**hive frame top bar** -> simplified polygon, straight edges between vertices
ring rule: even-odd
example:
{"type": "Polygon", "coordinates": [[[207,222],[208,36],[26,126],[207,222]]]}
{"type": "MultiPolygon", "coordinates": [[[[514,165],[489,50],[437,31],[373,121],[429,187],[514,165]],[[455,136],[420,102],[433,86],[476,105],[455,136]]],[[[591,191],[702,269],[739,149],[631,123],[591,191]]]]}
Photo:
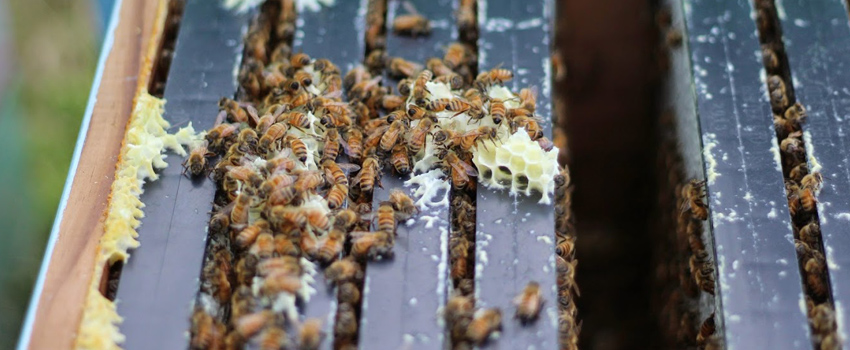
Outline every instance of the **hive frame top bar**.
{"type": "MultiPolygon", "coordinates": [[[[850,175],[848,171],[850,167],[850,139],[846,132],[848,125],[847,117],[850,113],[850,102],[846,96],[850,90],[850,33],[846,3],[842,0],[806,1],[786,0],[781,2],[782,10],[779,16],[782,24],[784,42],[798,101],[805,106],[808,116],[803,125],[810,171],[815,171],[818,166],[824,177],[823,187],[818,194],[818,210],[822,240],[824,245],[836,314],[841,315],[850,303],[850,259],[845,250],[850,246],[850,227],[847,223],[850,218],[850,175]]],[[[838,317],[838,332],[842,335],[844,348],[850,347],[850,326],[845,319],[838,317]]]]}
{"type": "Polygon", "coordinates": [[[710,218],[716,250],[717,271],[720,288],[717,292],[721,299],[727,347],[731,349],[770,348],[812,348],[800,273],[798,267],[777,144],[766,94],[758,73],[763,69],[758,54],[760,50],[750,1],[712,0],[695,0],[684,3],[694,84],[697,93],[696,108],[701,130],[710,212],[710,218]]]}
{"type": "MultiPolygon", "coordinates": [[[[703,167],[702,144],[699,123],[695,107],[696,96],[692,84],[689,44],[685,39],[679,48],[669,48],[670,68],[662,87],[662,94],[661,110],[671,110],[675,115],[675,121],[677,140],[682,161],[685,178],[698,179],[705,179],[705,171],[703,167]]],[[[698,309],[700,314],[698,320],[704,320],[716,311],[722,310],[721,298],[714,297],[706,293],[699,293],[700,297],[698,309]]],[[[665,0],[664,4],[670,8],[672,17],[671,27],[684,33],[686,25],[681,0],[665,0]]],[[[714,243],[714,238],[710,225],[702,225],[702,230],[704,242],[714,243]]],[[[716,334],[723,334],[724,322],[724,317],[716,317],[716,334]]],[[[706,244],[705,247],[710,256],[715,257],[714,244],[706,244]]],[[[719,280],[715,280],[715,291],[720,291],[719,280]]]]}
{"type": "MultiPolygon", "coordinates": [[[[498,340],[487,342],[482,349],[552,348],[558,345],[557,314],[557,290],[554,247],[555,237],[554,206],[537,204],[540,194],[510,196],[507,192],[489,189],[478,183],[477,204],[475,287],[476,307],[500,307],[503,316],[502,325],[503,333],[498,340]],[[515,307],[512,300],[531,280],[539,283],[544,301],[538,320],[529,326],[521,326],[514,317],[515,307]]],[[[515,73],[514,79],[506,85],[515,92],[523,87],[538,86],[537,113],[544,118],[541,126],[546,137],[552,138],[551,76],[550,47],[554,3],[548,0],[522,2],[502,0],[478,1],[479,41],[479,72],[492,69],[501,64],[515,73]]]]}
{"type": "MultiPolygon", "coordinates": [[[[186,346],[185,331],[189,324],[193,304],[199,287],[197,280],[202,265],[211,205],[216,189],[215,183],[207,178],[193,179],[183,176],[182,157],[172,153],[166,159],[168,166],[160,171],[160,180],[146,184],[141,199],[145,204],[145,215],[138,230],[141,246],[130,252],[131,257],[124,265],[116,296],[118,313],[125,319],[119,328],[126,338],[122,346],[128,350],[150,348],[170,348],[186,346]]],[[[218,109],[216,102],[222,97],[232,96],[237,89],[233,71],[240,62],[242,33],[249,24],[249,14],[237,14],[226,9],[219,2],[204,0],[187,0],[163,97],[166,101],[164,118],[176,127],[191,122],[199,131],[213,127],[218,109]]]]}

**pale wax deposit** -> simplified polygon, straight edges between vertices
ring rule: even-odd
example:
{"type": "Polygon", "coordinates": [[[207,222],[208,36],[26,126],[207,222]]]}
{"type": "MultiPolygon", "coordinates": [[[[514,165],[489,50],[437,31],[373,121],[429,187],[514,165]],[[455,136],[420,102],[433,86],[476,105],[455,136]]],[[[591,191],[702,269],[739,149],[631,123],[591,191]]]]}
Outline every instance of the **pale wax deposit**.
{"type": "Polygon", "coordinates": [[[119,332],[118,325],[123,320],[117,313],[114,303],[105,298],[99,290],[104,265],[126,260],[129,258],[128,249],[139,247],[137,229],[144,214],[141,209],[145,206],[139,199],[146,180],[154,181],[159,178],[154,170],[166,167],[164,150],[169,149],[184,157],[186,152],[181,145],[196,145],[202,137],[193,130],[191,123],[174,134],[168,134],[169,123],[162,118],[165,102],[142,91],[137,99],[127,127],[123,145],[121,149],[104,222],[104,234],[100,239],[93,276],[91,280],[75,345],[75,349],[121,349],[117,344],[123,342],[124,336],[119,332]]]}
{"type": "MultiPolygon", "coordinates": [[[[497,127],[498,138],[495,142],[481,141],[473,149],[473,162],[479,171],[479,182],[488,188],[501,189],[509,189],[509,193],[515,196],[519,194],[530,196],[533,190],[541,193],[540,204],[551,204],[551,195],[554,191],[554,177],[558,172],[557,156],[559,151],[557,147],[547,152],[542,149],[539,144],[531,139],[522,127],[512,135],[506,122],[496,125],[489,114],[479,121],[469,122],[469,116],[465,113],[455,116],[455,112],[444,111],[436,113],[440,127],[462,133],[474,130],[481,126],[490,126],[497,127]]],[[[414,193],[418,198],[417,204],[423,208],[442,201],[435,197],[439,191],[428,189],[434,187],[442,187],[446,185],[433,171],[425,173],[437,165],[439,161],[436,154],[439,147],[433,142],[433,138],[428,136],[425,147],[415,158],[414,171],[421,175],[414,175],[405,185],[416,183],[427,190],[416,189],[414,193]]],[[[518,108],[518,97],[504,86],[496,85],[489,88],[488,93],[489,97],[503,100],[508,108],[518,108]]],[[[432,82],[428,82],[426,86],[431,95],[426,100],[459,97],[460,91],[451,91],[447,84],[432,82]]],[[[413,121],[410,127],[415,127],[419,121],[413,121]]],[[[484,104],[485,110],[489,110],[489,102],[484,104]]],[[[409,98],[408,105],[413,102],[409,98]]]]}

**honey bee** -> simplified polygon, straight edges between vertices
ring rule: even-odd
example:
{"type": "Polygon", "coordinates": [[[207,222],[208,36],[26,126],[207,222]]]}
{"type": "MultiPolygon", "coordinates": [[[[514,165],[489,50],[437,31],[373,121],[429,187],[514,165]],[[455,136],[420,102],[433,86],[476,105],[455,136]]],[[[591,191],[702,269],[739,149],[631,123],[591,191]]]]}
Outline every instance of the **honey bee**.
{"type": "Polygon", "coordinates": [[[376,226],[378,230],[390,233],[395,233],[396,224],[395,213],[393,206],[393,202],[385,201],[380,203],[376,216],[377,224],[376,226]]]}
{"type": "Polygon", "coordinates": [[[780,151],[788,157],[786,161],[795,164],[805,161],[805,149],[801,140],[802,132],[796,131],[791,133],[784,139],[780,143],[780,151]]]}
{"type": "Polygon", "coordinates": [[[292,111],[280,116],[279,121],[284,121],[291,127],[301,130],[310,128],[311,122],[307,115],[301,112],[296,111],[292,111]]]}
{"type": "Polygon", "coordinates": [[[241,248],[245,248],[253,244],[259,235],[263,232],[268,231],[269,227],[268,223],[264,220],[260,219],[253,224],[244,228],[240,231],[235,238],[235,244],[241,248]]]}
{"type": "Polygon", "coordinates": [[[316,236],[313,234],[307,233],[309,234],[304,234],[300,236],[300,243],[299,241],[301,251],[308,257],[315,258],[319,248],[319,242],[316,236]]]}
{"type": "Polygon", "coordinates": [[[334,262],[325,269],[325,279],[331,283],[339,284],[344,282],[361,280],[363,276],[362,270],[359,264],[350,259],[342,259],[334,262]]]}
{"type": "Polygon", "coordinates": [[[301,326],[298,336],[299,349],[306,350],[314,350],[318,349],[323,336],[322,327],[322,321],[317,318],[308,318],[301,326]]]}
{"type": "Polygon", "coordinates": [[[328,128],[324,140],[324,144],[322,154],[321,162],[324,163],[327,161],[332,161],[336,159],[338,155],[340,147],[340,138],[338,130],[335,128],[328,128]]]}
{"type": "Polygon", "coordinates": [[[263,331],[260,335],[258,344],[260,350],[278,350],[282,348],[287,347],[288,341],[284,330],[276,326],[270,326],[263,331]]]}
{"type": "Polygon", "coordinates": [[[359,222],[359,215],[351,209],[344,209],[335,213],[333,225],[334,227],[347,232],[350,229],[359,222]]]}
{"type": "Polygon", "coordinates": [[[293,185],[297,191],[302,193],[309,192],[314,192],[316,189],[325,184],[325,180],[321,171],[302,171],[298,176],[298,178],[293,185]]]}
{"type": "Polygon", "coordinates": [[[530,323],[537,319],[543,303],[542,292],[541,294],[539,283],[532,281],[530,281],[523,290],[513,301],[517,308],[516,311],[516,317],[523,323],[530,323]]]}
{"type": "Polygon", "coordinates": [[[770,92],[776,91],[780,91],[784,95],[788,92],[785,84],[782,78],[778,75],[770,75],[767,80],[768,88],[770,92]]]}
{"type": "Polygon", "coordinates": [[[301,209],[301,213],[305,216],[308,224],[314,228],[323,231],[327,231],[330,227],[330,222],[329,217],[320,209],[315,208],[311,209],[301,209]]]}
{"type": "Polygon", "coordinates": [[[793,121],[799,128],[799,124],[805,120],[807,116],[806,109],[797,101],[795,104],[789,107],[785,110],[784,114],[784,118],[789,121],[793,121]]]}
{"type": "Polygon", "coordinates": [[[362,158],[363,154],[363,135],[357,128],[351,128],[345,132],[343,141],[341,142],[343,146],[345,153],[354,161],[358,161],[362,158]]]}
{"type": "Polygon", "coordinates": [[[810,245],[816,245],[820,238],[820,230],[819,226],[817,222],[812,222],[800,228],[799,233],[800,240],[804,241],[810,245]]]}
{"type": "MultiPolygon", "coordinates": [[[[433,78],[433,71],[425,70],[420,73],[414,81],[411,93],[412,93],[413,101],[416,105],[420,106],[424,106],[426,102],[425,100],[426,94],[428,92],[426,84],[433,78]]],[[[399,88],[400,93],[402,88],[399,88]]]]}
{"type": "Polygon", "coordinates": [[[420,150],[424,148],[427,136],[430,135],[431,128],[435,124],[429,119],[423,119],[414,127],[408,132],[408,138],[407,147],[411,154],[418,154],[420,150]]]}
{"type": "Polygon", "coordinates": [[[243,316],[235,320],[234,325],[235,331],[244,339],[249,338],[258,333],[266,324],[269,320],[273,318],[271,311],[266,310],[243,316]]]}
{"type": "Polygon", "coordinates": [[[361,294],[359,289],[356,284],[350,282],[346,282],[339,285],[339,292],[338,292],[340,303],[346,303],[352,305],[356,305],[360,302],[361,294]]]}
{"type": "Polygon", "coordinates": [[[205,312],[202,308],[198,307],[193,311],[191,323],[192,326],[191,331],[192,337],[190,341],[190,345],[191,349],[218,349],[223,346],[225,329],[223,325],[217,322],[212,316],[205,312]]]}
{"type": "Polygon", "coordinates": [[[457,281],[467,276],[466,275],[468,270],[467,262],[468,264],[469,242],[465,236],[461,235],[456,237],[452,237],[449,242],[450,246],[451,266],[450,275],[453,281],[457,281]]]}
{"type": "Polygon", "coordinates": [[[445,54],[443,60],[446,65],[453,70],[466,63],[467,59],[467,48],[463,44],[459,43],[453,43],[448,46],[445,54]]]}
{"type": "Polygon", "coordinates": [[[192,176],[199,176],[205,173],[208,168],[207,158],[215,155],[215,153],[209,151],[205,145],[204,145],[193,148],[187,159],[183,163],[184,168],[183,173],[185,175],[187,169],[192,176]]]}
{"type": "Polygon", "coordinates": [[[337,312],[337,318],[334,327],[335,334],[340,338],[345,339],[353,339],[357,334],[357,317],[354,309],[350,304],[345,303],[338,305],[337,312]]]}
{"type": "Polygon", "coordinates": [[[432,71],[435,76],[440,77],[448,75],[455,74],[453,70],[446,65],[441,59],[437,58],[431,58],[426,61],[426,68],[431,71],[432,71]]]}
{"type": "Polygon", "coordinates": [[[408,35],[414,37],[430,35],[431,29],[430,21],[426,18],[417,12],[410,2],[404,2],[403,4],[410,14],[396,16],[392,24],[394,32],[399,35],[408,35]]]}
{"type": "Polygon", "coordinates": [[[297,159],[303,163],[306,163],[308,156],[308,152],[306,144],[296,136],[291,134],[286,136],[283,140],[284,144],[288,146],[297,159]]]}
{"type": "MultiPolygon", "coordinates": [[[[544,136],[543,130],[539,124],[540,120],[536,117],[528,116],[515,116],[513,117],[509,117],[510,121],[510,127],[512,132],[516,132],[520,128],[525,128],[527,133],[532,140],[536,140],[544,136]]],[[[516,111],[516,109],[511,109],[513,110],[509,110],[509,115],[511,111],[516,111]]]]}
{"type": "Polygon", "coordinates": [[[408,151],[407,146],[403,143],[399,143],[393,147],[391,158],[391,161],[395,170],[400,174],[409,174],[411,170],[410,159],[408,155],[408,151]]]}
{"type": "Polygon", "coordinates": [[[313,63],[313,70],[319,72],[323,75],[339,75],[340,71],[338,67],[331,62],[330,60],[326,59],[316,59],[313,63]]]}
{"type": "Polygon", "coordinates": [[[246,224],[248,221],[248,212],[252,202],[253,193],[250,190],[246,189],[238,193],[230,216],[230,222],[232,227],[246,224]]]}
{"type": "Polygon", "coordinates": [[[381,102],[381,107],[385,110],[389,111],[396,110],[402,108],[405,102],[404,98],[400,96],[396,95],[383,95],[381,102]]]}
{"type": "Polygon", "coordinates": [[[519,108],[527,110],[533,113],[536,109],[537,91],[536,87],[529,88],[523,88],[519,94],[520,104],[519,108]]]}
{"type": "Polygon", "coordinates": [[[470,180],[469,177],[477,177],[478,173],[476,169],[461,159],[453,151],[444,152],[444,156],[442,157],[443,167],[446,168],[446,172],[451,172],[452,184],[456,189],[462,189],[468,186],[470,180]]]}
{"type": "Polygon", "coordinates": [[[465,42],[476,42],[478,38],[478,29],[477,20],[475,12],[475,1],[461,1],[461,2],[456,13],[458,30],[460,34],[460,39],[465,42]]]}
{"type": "Polygon", "coordinates": [[[259,188],[258,195],[262,198],[267,198],[269,194],[270,194],[277,189],[288,186],[293,184],[296,178],[295,176],[286,174],[278,173],[274,173],[267,180],[263,182],[259,188]]]}
{"type": "Polygon", "coordinates": [[[818,256],[807,259],[804,268],[806,275],[807,286],[814,296],[820,299],[825,297],[828,292],[828,288],[825,276],[826,267],[824,263],[824,259],[818,256]]]}
{"type": "Polygon", "coordinates": [[[372,49],[381,48],[385,47],[385,39],[382,34],[383,28],[383,24],[378,25],[371,25],[367,27],[366,34],[366,38],[367,48],[372,49]]]}
{"type": "Polygon", "coordinates": [[[412,198],[402,191],[398,189],[394,189],[390,191],[389,197],[389,201],[392,205],[397,214],[401,220],[405,220],[409,218],[415,214],[419,212],[419,208],[415,204],[412,198]]]}
{"type": "Polygon", "coordinates": [[[243,109],[243,106],[247,106],[228,98],[224,97],[219,100],[219,107],[222,111],[226,112],[226,119],[231,122],[240,123],[248,122],[249,116],[245,109],[243,109]]]}
{"type": "Polygon", "coordinates": [[[296,69],[299,69],[310,64],[311,60],[310,56],[304,53],[299,53],[292,55],[290,59],[290,66],[296,69]]]}
{"type": "Polygon", "coordinates": [[[222,185],[227,190],[234,190],[238,189],[240,183],[248,186],[252,188],[259,188],[262,184],[262,179],[252,166],[237,166],[235,167],[229,167],[222,185]]]}
{"type": "Polygon", "coordinates": [[[816,334],[823,334],[832,332],[836,327],[836,319],[835,312],[827,303],[822,303],[815,306],[810,306],[809,318],[810,318],[813,329],[816,334]]]}
{"type": "Polygon", "coordinates": [[[312,78],[313,78],[312,74],[309,73],[305,71],[297,71],[293,77],[293,79],[299,82],[300,86],[305,87],[311,86],[313,82],[312,78]]]}
{"type": "Polygon", "coordinates": [[[804,212],[811,213],[816,212],[816,206],[817,200],[814,192],[811,188],[806,187],[799,189],[799,200],[802,208],[804,212]]]}
{"type": "Polygon", "coordinates": [[[406,78],[415,76],[418,72],[422,70],[422,66],[416,63],[397,57],[388,58],[388,72],[392,77],[397,78],[406,78]]]}
{"type": "Polygon", "coordinates": [[[374,232],[351,232],[352,244],[351,253],[355,258],[364,259],[377,259],[385,257],[391,257],[393,254],[392,250],[393,244],[392,232],[380,231],[374,232]]]}
{"type": "MultiPolygon", "coordinates": [[[[412,87],[415,83],[414,79],[406,78],[400,80],[397,85],[397,90],[401,96],[402,98],[409,96],[411,93],[411,89],[412,87]]],[[[420,76],[423,72],[424,74],[424,71],[420,73],[420,76]]]]}
{"type": "Polygon", "coordinates": [[[295,244],[289,236],[283,235],[276,235],[274,238],[274,251],[280,256],[289,256],[296,257],[300,255],[300,246],[295,244]]]}
{"type": "Polygon", "coordinates": [[[712,313],[709,317],[704,320],[700,327],[699,332],[696,338],[697,344],[705,344],[707,339],[714,334],[716,329],[714,317],[716,316],[712,313]]]}
{"type": "Polygon", "coordinates": [[[505,82],[510,81],[513,77],[513,72],[507,69],[501,68],[494,68],[492,70],[480,73],[476,78],[475,85],[479,90],[484,91],[492,85],[501,84],[505,82]]]}
{"type": "Polygon", "coordinates": [[[283,205],[295,205],[300,204],[301,200],[301,192],[296,189],[294,185],[280,187],[272,191],[267,200],[267,204],[272,206],[283,205]]]}
{"type": "Polygon", "coordinates": [[[339,256],[342,251],[346,236],[345,232],[335,229],[331,229],[327,236],[322,241],[317,254],[317,257],[322,264],[327,264],[333,261],[339,256]]]}
{"type": "Polygon", "coordinates": [[[704,196],[704,191],[705,181],[690,180],[692,181],[681,188],[681,195],[684,200],[682,208],[683,211],[687,209],[690,210],[692,216],[698,220],[706,220],[708,216],[708,208],[703,200],[704,196]]]}
{"type": "Polygon", "coordinates": [[[228,277],[227,270],[229,270],[229,261],[221,266],[214,261],[210,261],[210,263],[204,265],[202,272],[205,279],[209,281],[210,287],[209,292],[214,298],[220,302],[225,302],[230,299],[232,290],[230,282],[228,277]]]}
{"type": "Polygon", "coordinates": [[[223,212],[219,211],[212,215],[209,225],[209,229],[211,233],[221,234],[225,234],[227,229],[230,225],[230,212],[223,212]]]}
{"type": "MultiPolygon", "coordinates": [[[[243,286],[248,285],[256,273],[256,268],[259,261],[257,257],[249,254],[244,257],[237,262],[235,269],[235,273],[238,284],[243,286]]],[[[239,291],[237,288],[237,294],[239,291]]]]}
{"type": "Polygon", "coordinates": [[[763,63],[769,73],[778,71],[780,67],[779,57],[774,49],[768,45],[762,45],[762,55],[763,63]]]}
{"type": "Polygon", "coordinates": [[[286,292],[292,294],[296,293],[302,286],[302,284],[300,276],[295,276],[284,274],[273,274],[265,278],[261,287],[262,294],[268,296],[273,296],[279,294],[277,293],[286,292]]]}
{"type": "Polygon", "coordinates": [[[226,140],[234,134],[239,128],[238,124],[231,124],[223,123],[225,124],[220,124],[211,129],[206,135],[205,138],[208,144],[209,149],[214,152],[217,152],[223,149],[225,144],[226,140]]]}
{"type": "Polygon", "coordinates": [[[494,123],[499,124],[505,119],[507,114],[507,110],[504,103],[501,99],[497,99],[493,98],[495,99],[490,99],[490,113],[493,119],[494,123]]]}
{"type": "Polygon", "coordinates": [[[785,110],[788,106],[789,102],[787,94],[786,95],[782,89],[777,89],[770,91],[769,95],[771,106],[774,111],[779,112],[785,110]]]}
{"type": "Polygon", "coordinates": [[[449,73],[451,74],[441,75],[434,79],[435,82],[443,83],[449,86],[451,90],[458,90],[462,88],[464,83],[463,77],[461,75],[454,73],[449,73]]]}
{"type": "Polygon", "coordinates": [[[375,74],[379,74],[384,68],[387,58],[386,52],[383,50],[372,50],[367,56],[364,62],[365,66],[369,69],[369,71],[375,74]]]}
{"type": "Polygon", "coordinates": [[[814,191],[818,191],[821,187],[823,182],[823,176],[818,172],[814,172],[804,176],[800,183],[803,189],[810,189],[814,191]]]}
{"type": "Polygon", "coordinates": [[[347,184],[339,183],[335,183],[328,191],[326,197],[328,204],[328,208],[333,210],[341,207],[347,197],[349,192],[349,188],[347,184]]]}
{"type": "Polygon", "coordinates": [[[475,344],[482,344],[489,338],[491,334],[501,328],[501,313],[500,309],[491,308],[487,309],[482,309],[475,313],[475,314],[467,329],[466,335],[469,340],[475,344]]]}
{"type": "Polygon", "coordinates": [[[373,155],[367,157],[363,162],[361,170],[356,177],[353,184],[359,184],[361,191],[368,193],[372,191],[375,185],[381,186],[380,183],[381,172],[380,167],[380,161],[373,155]]]}
{"type": "Polygon", "coordinates": [[[437,116],[433,112],[421,107],[414,105],[410,105],[407,110],[407,115],[409,119],[414,120],[418,120],[427,119],[432,121],[437,120],[437,116]]]}
{"type": "Polygon", "coordinates": [[[681,46],[683,40],[683,36],[681,31],[675,28],[669,28],[666,33],[666,43],[668,47],[675,48],[681,46]]]}
{"type": "Polygon", "coordinates": [[[570,237],[567,237],[559,241],[555,248],[556,254],[561,257],[568,260],[573,258],[575,254],[575,245],[574,238],[570,237]]]}
{"type": "Polygon", "coordinates": [[[262,232],[257,236],[255,241],[250,250],[251,254],[255,255],[261,259],[266,259],[272,256],[275,247],[274,242],[274,238],[272,234],[268,232],[262,232]]]}

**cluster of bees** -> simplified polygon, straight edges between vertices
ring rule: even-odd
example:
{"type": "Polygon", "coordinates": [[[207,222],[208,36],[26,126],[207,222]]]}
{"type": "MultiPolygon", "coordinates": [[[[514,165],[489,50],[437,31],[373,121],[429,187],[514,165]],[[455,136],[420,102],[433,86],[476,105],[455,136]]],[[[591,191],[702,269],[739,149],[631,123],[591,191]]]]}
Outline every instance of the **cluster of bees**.
{"type": "Polygon", "coordinates": [[[803,139],[802,124],[806,117],[806,110],[795,98],[788,74],[789,69],[779,26],[776,9],[773,1],[759,0],[756,3],[757,12],[756,21],[762,46],[762,57],[764,66],[768,75],[766,82],[779,146],[789,210],[794,228],[795,244],[801,271],[803,275],[810,321],[815,341],[819,349],[840,349],[840,342],[836,334],[835,313],[831,304],[828,277],[819,224],[816,195],[822,186],[822,175],[816,171],[810,172],[808,167],[806,150],[803,139]]]}
{"type": "MultiPolygon", "coordinates": [[[[675,116],[672,110],[666,110],[661,113],[659,124],[661,143],[657,161],[659,171],[658,186],[658,201],[661,212],[655,239],[660,248],[655,251],[654,261],[656,289],[663,291],[653,300],[659,312],[658,323],[668,347],[714,349],[721,348],[720,338],[715,334],[715,314],[712,313],[703,319],[706,311],[699,308],[701,298],[715,296],[716,271],[703,239],[703,226],[709,215],[705,193],[705,181],[686,180],[676,131],[675,116]]],[[[669,8],[664,7],[656,15],[656,25],[663,38],[658,54],[664,55],[659,61],[661,71],[666,73],[669,62],[669,51],[680,47],[683,39],[680,31],[671,26],[672,20],[669,8]]]]}
{"type": "MultiPolygon", "coordinates": [[[[524,89],[516,98],[518,108],[507,108],[505,101],[489,97],[489,88],[513,79],[511,70],[497,68],[474,76],[478,60],[469,44],[451,43],[442,58],[428,59],[424,65],[385,55],[384,20],[386,2],[370,0],[365,39],[369,53],[363,64],[344,74],[330,61],[292,52],[290,44],[295,31],[294,0],[265,1],[260,16],[247,32],[237,99],[221,98],[216,126],[207,132],[205,145],[192,150],[184,165],[186,176],[210,176],[219,186],[209,227],[210,241],[202,275],[201,297],[192,319],[191,344],[194,349],[236,349],[248,345],[266,349],[296,348],[314,349],[330,335],[320,319],[300,320],[294,302],[310,298],[312,275],[319,266],[327,282],[337,286],[338,305],[333,330],[334,348],[356,348],[365,261],[392,257],[397,223],[411,218],[419,211],[411,198],[397,188],[373,210],[373,192],[385,169],[401,175],[409,174],[429,143],[436,144],[436,166],[443,168],[453,184],[451,255],[451,275],[457,290],[446,312],[457,331],[458,347],[482,343],[501,327],[501,310],[485,309],[475,311],[472,296],[475,208],[473,204],[476,170],[471,161],[473,148],[498,139],[497,127],[506,127],[511,133],[523,128],[546,149],[553,146],[543,135],[535,109],[535,89],[524,89]],[[439,113],[468,116],[470,125],[480,124],[463,132],[440,127],[439,113]],[[452,97],[433,98],[427,85],[442,82],[452,91],[452,97]],[[382,85],[383,73],[400,81],[394,88],[382,85]]],[[[566,171],[559,176],[559,248],[559,303],[562,307],[561,327],[569,350],[576,347],[578,328],[575,321],[574,234],[569,207],[569,178],[566,171]]],[[[531,282],[516,299],[517,319],[526,324],[537,319],[543,301],[538,284],[531,282]]],[[[410,8],[411,15],[394,20],[393,31],[408,35],[427,35],[430,25],[410,8]]],[[[459,23],[476,30],[474,1],[464,1],[459,12],[459,23]]]]}

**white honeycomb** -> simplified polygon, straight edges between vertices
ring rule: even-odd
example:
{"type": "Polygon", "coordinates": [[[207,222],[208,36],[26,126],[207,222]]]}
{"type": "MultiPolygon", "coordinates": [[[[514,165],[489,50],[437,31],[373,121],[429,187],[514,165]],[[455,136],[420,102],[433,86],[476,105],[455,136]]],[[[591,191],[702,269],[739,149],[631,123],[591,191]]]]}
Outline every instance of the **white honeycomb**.
{"type": "Polygon", "coordinates": [[[531,140],[526,131],[520,128],[505,141],[496,147],[479,145],[473,155],[473,160],[479,172],[479,181],[487,187],[498,189],[510,188],[510,194],[516,196],[519,192],[529,197],[535,189],[543,195],[538,203],[551,204],[551,195],[554,191],[554,177],[558,172],[558,165],[557,161],[558,149],[554,148],[548,152],[544,151],[537,142],[531,140]]]}

